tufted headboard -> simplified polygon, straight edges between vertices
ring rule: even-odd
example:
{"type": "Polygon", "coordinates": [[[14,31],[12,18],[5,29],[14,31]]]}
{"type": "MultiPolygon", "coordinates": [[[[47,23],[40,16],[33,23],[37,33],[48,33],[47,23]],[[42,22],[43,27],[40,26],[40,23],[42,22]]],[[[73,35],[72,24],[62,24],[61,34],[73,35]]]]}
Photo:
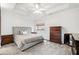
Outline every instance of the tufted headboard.
{"type": "Polygon", "coordinates": [[[31,27],[13,27],[13,34],[19,35],[20,33],[18,32],[23,31],[28,31],[26,32],[31,33],[32,29],[31,27]]]}

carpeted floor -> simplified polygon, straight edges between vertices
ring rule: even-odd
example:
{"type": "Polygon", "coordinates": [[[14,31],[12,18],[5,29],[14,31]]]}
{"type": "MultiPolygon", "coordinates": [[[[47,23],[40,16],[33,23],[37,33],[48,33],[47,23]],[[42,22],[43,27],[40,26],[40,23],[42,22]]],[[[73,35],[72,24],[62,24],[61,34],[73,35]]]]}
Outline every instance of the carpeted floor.
{"type": "Polygon", "coordinates": [[[22,51],[18,49],[18,48],[14,43],[5,45],[4,46],[0,48],[0,55],[72,55],[71,51],[71,47],[70,47],[66,45],[62,45],[55,43],[47,41],[45,41],[45,42],[38,44],[22,52],[22,51]]]}

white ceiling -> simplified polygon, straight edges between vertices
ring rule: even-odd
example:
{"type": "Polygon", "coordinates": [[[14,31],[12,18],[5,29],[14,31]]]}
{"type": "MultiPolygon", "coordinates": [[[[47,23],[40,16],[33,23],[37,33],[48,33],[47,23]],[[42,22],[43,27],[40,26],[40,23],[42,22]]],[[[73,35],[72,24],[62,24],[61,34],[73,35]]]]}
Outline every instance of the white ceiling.
{"type": "Polygon", "coordinates": [[[53,14],[53,13],[64,9],[73,8],[79,7],[79,4],[75,3],[74,4],[72,3],[4,3],[0,5],[2,6],[0,7],[5,8],[9,10],[12,10],[18,13],[26,16],[26,15],[29,16],[33,15],[37,16],[41,16],[33,13],[36,9],[37,11],[35,4],[38,4],[40,6],[38,7],[46,10],[42,10],[42,14],[40,15],[49,15],[53,14]]]}
{"type": "MultiPolygon", "coordinates": [[[[23,13],[29,14],[33,14],[35,8],[37,10],[35,6],[36,2],[35,4],[33,3],[23,3],[21,4],[16,4],[15,8],[18,12],[18,10],[23,12],[23,13]],[[28,13],[28,12],[29,12],[30,13],[28,13]]],[[[64,5],[65,4],[57,3],[40,3],[42,4],[38,3],[36,4],[39,4],[39,8],[46,9],[41,11],[44,13],[42,14],[46,14],[54,10],[56,7],[64,5]]]]}

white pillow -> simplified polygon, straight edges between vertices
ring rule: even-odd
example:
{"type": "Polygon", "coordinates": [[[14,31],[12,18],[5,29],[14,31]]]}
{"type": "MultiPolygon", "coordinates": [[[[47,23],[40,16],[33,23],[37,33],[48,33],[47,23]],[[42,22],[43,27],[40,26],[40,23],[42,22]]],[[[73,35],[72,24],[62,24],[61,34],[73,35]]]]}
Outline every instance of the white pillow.
{"type": "Polygon", "coordinates": [[[23,36],[24,35],[29,33],[26,31],[22,31],[23,36]]]}
{"type": "Polygon", "coordinates": [[[26,31],[20,31],[21,36],[22,35],[25,35],[29,33],[26,31]]]}

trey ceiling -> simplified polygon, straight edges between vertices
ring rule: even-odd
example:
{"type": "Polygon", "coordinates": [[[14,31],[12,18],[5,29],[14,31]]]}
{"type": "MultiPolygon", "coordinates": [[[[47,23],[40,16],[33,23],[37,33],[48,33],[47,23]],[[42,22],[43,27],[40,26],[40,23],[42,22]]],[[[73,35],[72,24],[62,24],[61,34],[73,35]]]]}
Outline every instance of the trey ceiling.
{"type": "Polygon", "coordinates": [[[15,11],[16,12],[20,14],[29,16],[33,15],[40,16],[40,15],[42,16],[45,15],[43,16],[48,15],[52,15],[52,14],[57,12],[63,10],[71,8],[78,8],[79,6],[79,4],[77,3],[5,3],[1,4],[1,7],[4,8],[15,11]]]}
{"type": "Polygon", "coordinates": [[[42,14],[40,15],[48,14],[54,11],[54,9],[55,9],[59,6],[61,6],[65,4],[55,3],[28,3],[26,4],[16,4],[15,8],[16,10],[20,9],[18,10],[25,12],[23,13],[28,13],[28,11],[30,15],[31,14],[39,15],[42,14]]]}

